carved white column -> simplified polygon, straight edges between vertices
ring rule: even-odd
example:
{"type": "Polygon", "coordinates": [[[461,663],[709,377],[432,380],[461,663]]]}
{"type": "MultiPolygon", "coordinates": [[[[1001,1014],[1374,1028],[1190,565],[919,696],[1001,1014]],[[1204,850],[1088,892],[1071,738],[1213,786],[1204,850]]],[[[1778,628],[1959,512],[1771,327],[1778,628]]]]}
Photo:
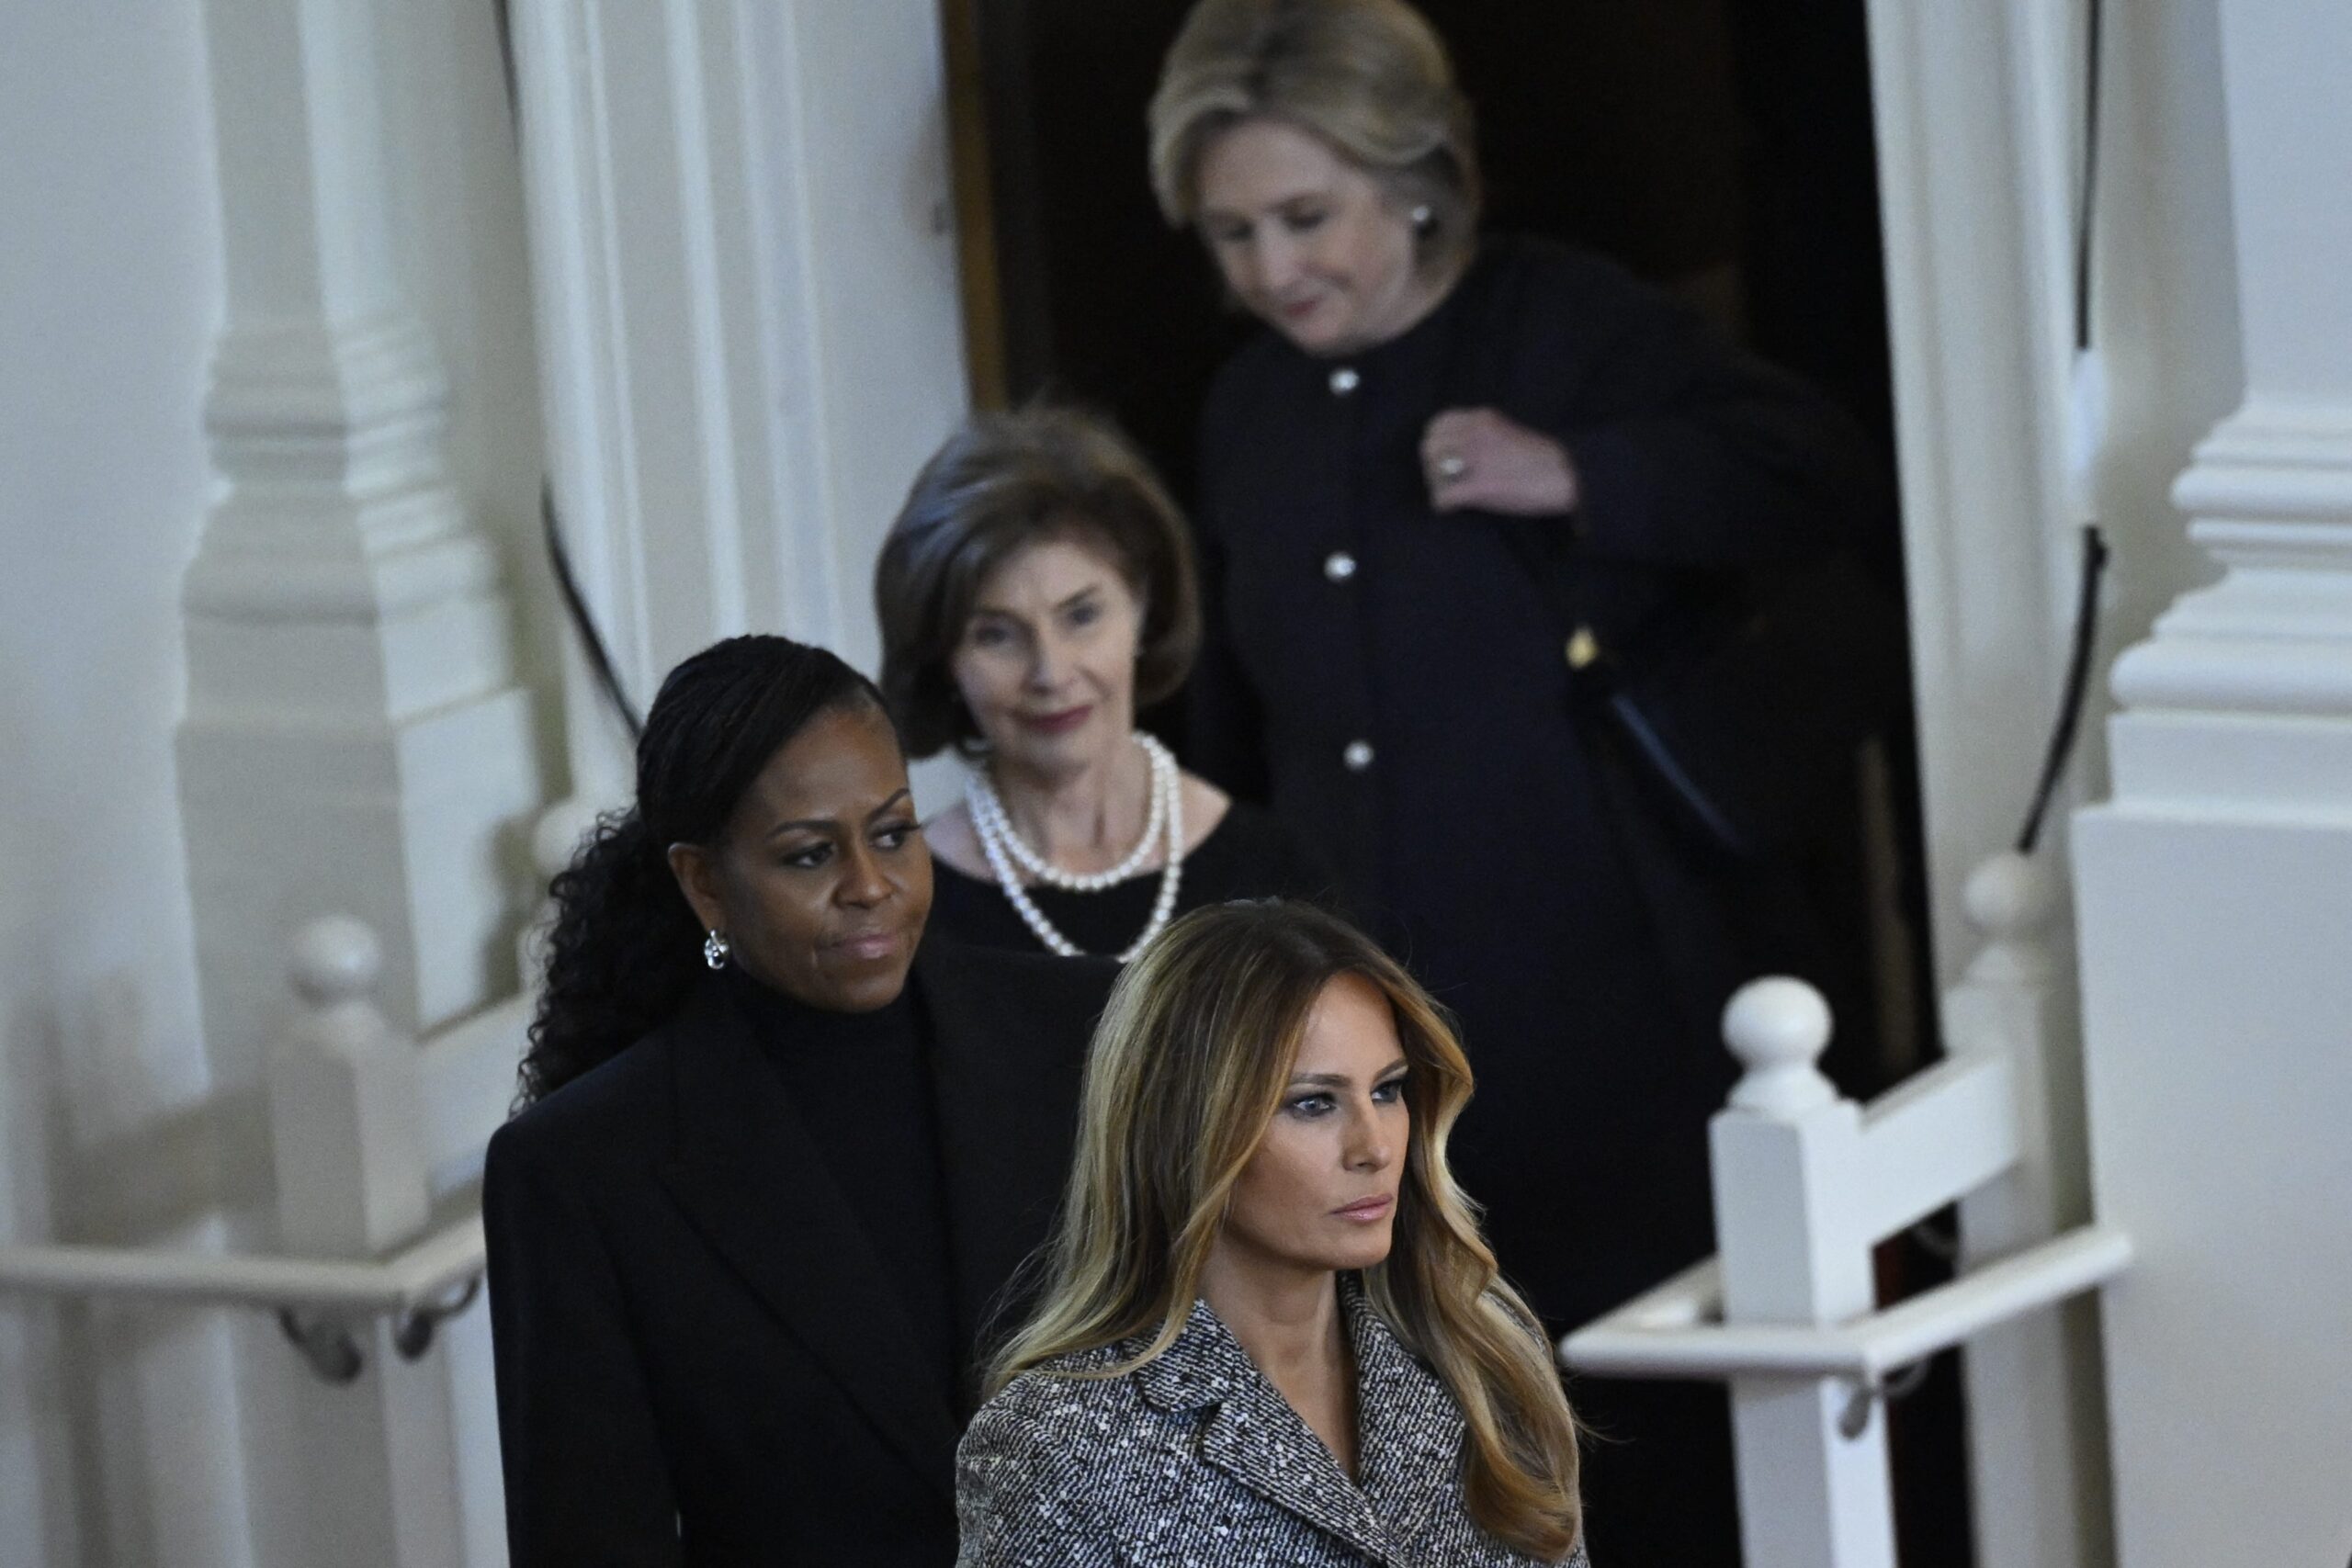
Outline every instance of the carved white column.
{"type": "Polygon", "coordinates": [[[2337,1562],[2346,1551],[2343,1477],[2352,1473],[2352,1338],[2342,1332],[2342,1304],[2352,1293],[2352,1154],[2344,1132],[2352,1106],[2352,119],[2338,106],[2352,62],[2352,7],[2278,0],[2220,0],[2220,17],[2245,392],[2175,486],[2192,539],[2222,568],[2218,581],[2181,598],[2115,670],[2114,800],[2078,818],[2076,844],[2094,1190],[2101,1221],[2130,1230],[2143,1260],[2105,1305],[2120,1562],[2127,1568],[2211,1562],[2337,1562]]]}
{"type": "MultiPolygon", "coordinates": [[[[878,649],[869,609],[872,560],[914,472],[967,407],[935,0],[515,0],[514,20],[545,416],[553,486],[582,584],[640,709],[669,666],[719,636],[773,630],[824,643],[871,671],[878,649]]],[[[625,739],[574,655],[565,701],[575,788],[601,805],[625,797],[630,779],[625,739]]]]}
{"type": "MultiPolygon", "coordinates": [[[[228,299],[204,414],[223,483],[185,582],[189,694],[177,754],[208,1046],[222,1092],[259,1091],[265,1044],[285,1014],[280,959],[299,925],[336,909],[358,915],[382,940],[381,1006],[404,1036],[476,1008],[513,989],[510,829],[541,797],[528,694],[514,682],[510,619],[492,545],[468,517],[445,472],[448,389],[434,344],[397,279],[392,226],[435,217],[392,211],[376,45],[385,0],[206,0],[222,206],[228,299]]],[[[432,1443],[375,1383],[343,1390],[315,1386],[271,1326],[244,1336],[245,1434],[257,1554],[264,1564],[407,1562],[399,1540],[424,1539],[340,1485],[342,1460],[302,1434],[352,1419],[334,1403],[370,1402],[383,1442],[432,1443]]],[[[270,1213],[232,1217],[240,1246],[278,1245],[270,1213]]],[[[266,1149],[226,1155],[266,1168],[266,1149]]]]}

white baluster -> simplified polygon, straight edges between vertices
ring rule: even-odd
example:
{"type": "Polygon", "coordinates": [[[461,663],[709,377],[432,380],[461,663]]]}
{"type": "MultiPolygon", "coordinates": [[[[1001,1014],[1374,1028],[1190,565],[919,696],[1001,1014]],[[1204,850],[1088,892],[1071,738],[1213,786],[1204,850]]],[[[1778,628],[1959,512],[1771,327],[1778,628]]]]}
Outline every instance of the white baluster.
{"type": "Polygon", "coordinates": [[[345,916],[312,921],[298,937],[290,978],[304,1005],[271,1051],[267,1074],[282,1247],[305,1256],[366,1258],[379,1255],[422,1232],[428,1204],[418,1055],[413,1043],[397,1035],[373,1002],[382,968],[381,946],[368,927],[345,916]]]}
{"type": "MultiPolygon", "coordinates": [[[[2012,1064],[2019,1157],[2010,1171],[1960,1201],[1960,1266],[1971,1269],[2016,1253],[2089,1220],[2079,1026],[2063,923],[2064,887],[2055,867],[2010,851],[1984,862],[1966,882],[1964,907],[1984,944],[1942,1002],[1946,1047],[1956,1059],[1998,1055],[2012,1064]]],[[[1973,1340],[1962,1365],[1970,1411],[1971,1474],[1979,1562],[2008,1568],[2070,1568],[2111,1561],[2104,1414],[2099,1393],[2098,1321],[2094,1304],[2086,1300],[2003,1325],[1973,1340]]]]}
{"type": "MultiPolygon", "coordinates": [[[[289,1251],[314,1257],[371,1258],[420,1235],[428,1218],[429,1179],[418,1046],[389,1024],[373,1001],[383,961],[375,933],[356,920],[336,916],[306,926],[297,942],[291,978],[303,1004],[269,1055],[268,1079],[282,1244],[289,1251]]],[[[346,1568],[440,1568],[464,1561],[458,1478],[450,1458],[456,1436],[448,1380],[432,1356],[413,1361],[394,1343],[399,1325],[379,1319],[287,1318],[313,1367],[336,1382],[310,1381],[294,1399],[311,1558],[346,1568]]]]}
{"type": "MultiPolygon", "coordinates": [[[[1747,1073],[1709,1130],[1726,1323],[1824,1325],[1857,1318],[1874,1305],[1868,1227],[1858,1203],[1863,1183],[1860,1108],[1838,1096],[1816,1065],[1831,1036],[1832,1018],[1821,995],[1799,980],[1777,977],[1749,983],[1732,998],[1723,1020],[1726,1042],[1747,1073]]],[[[1833,1378],[1742,1377],[1731,1383],[1744,1560],[1747,1568],[1891,1568],[1894,1561],[1883,1429],[1867,1393],[1833,1378]]]]}
{"type": "Polygon", "coordinates": [[[2027,987],[2047,980],[2056,967],[2044,935],[2062,901],[2062,890],[2055,874],[2045,863],[2011,850],[1996,855],[1982,863],[1966,881],[1963,897],[1968,917],[1985,942],[1971,964],[1963,984],[1990,987],[2027,987]]]}

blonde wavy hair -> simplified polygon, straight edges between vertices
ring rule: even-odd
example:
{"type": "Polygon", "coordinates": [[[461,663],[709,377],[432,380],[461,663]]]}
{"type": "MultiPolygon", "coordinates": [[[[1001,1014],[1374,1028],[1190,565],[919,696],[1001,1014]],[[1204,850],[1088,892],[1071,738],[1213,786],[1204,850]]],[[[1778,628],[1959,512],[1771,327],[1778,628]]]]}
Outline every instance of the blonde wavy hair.
{"type": "Polygon", "coordinates": [[[1378,181],[1401,208],[1428,207],[1430,220],[1416,230],[1423,270],[1446,273],[1466,262],[1475,243],[1482,197],[1471,107],[1457,87],[1444,44],[1426,19],[1404,0],[1199,0],[1171,45],[1148,112],[1151,177],[1159,206],[1170,225],[1184,227],[1198,221],[1198,167],[1208,144],[1225,130],[1252,118],[1282,120],[1311,132],[1378,181]]]}
{"type": "Polygon", "coordinates": [[[1122,1377],[1160,1356],[1182,1332],[1233,1190],[1276,1113],[1312,1006],[1331,979],[1357,975],[1386,996],[1408,1061],[1409,1137],[1390,1256],[1362,1276],[1368,1301],[1403,1343],[1432,1367],[1463,1410],[1469,1434],[1464,1499],[1472,1518],[1502,1542],[1546,1561],[1566,1557],[1580,1536],[1577,1431],[1534,1314],[1504,1280],[1446,1162],[1447,1137],[1474,1088],[1469,1066],[1442,1011],[1401,966],[1346,922],[1302,903],[1270,900],[1204,907],[1177,920],[1122,973],[1097,1031],[1085,1080],[1077,1152],[1038,1305],[993,1361],[988,1393],[1053,1359],[1140,1338],[1144,1348],[1116,1364],[1046,1371],[1075,1377],[1122,1377]]]}

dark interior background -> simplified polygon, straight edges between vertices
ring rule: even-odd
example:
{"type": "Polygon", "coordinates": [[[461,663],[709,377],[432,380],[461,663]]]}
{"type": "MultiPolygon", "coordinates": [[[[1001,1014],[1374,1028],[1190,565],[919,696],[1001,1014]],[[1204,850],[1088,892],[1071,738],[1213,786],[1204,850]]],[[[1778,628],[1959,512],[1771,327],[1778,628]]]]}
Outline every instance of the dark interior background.
{"type": "MultiPolygon", "coordinates": [[[[1544,234],[1593,247],[1706,309],[1745,343],[1835,393],[1883,441],[1891,432],[1875,174],[1861,0],[1427,0],[1420,6],[1446,38],[1478,117],[1491,228],[1544,234]]],[[[986,243],[997,285],[972,323],[1012,401],[1049,390],[1112,410],[1184,493],[1192,474],[1193,422],[1208,378],[1245,330],[1225,308],[1197,242],[1165,227],[1149,196],[1143,115],[1163,53],[1188,7],[1184,0],[948,0],[972,52],[984,146],[986,243]]]]}

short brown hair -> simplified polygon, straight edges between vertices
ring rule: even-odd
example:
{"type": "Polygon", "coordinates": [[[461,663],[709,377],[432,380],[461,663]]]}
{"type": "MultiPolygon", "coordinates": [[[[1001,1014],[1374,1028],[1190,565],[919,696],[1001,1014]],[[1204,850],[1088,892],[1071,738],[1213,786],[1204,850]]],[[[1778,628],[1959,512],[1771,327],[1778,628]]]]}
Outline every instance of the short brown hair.
{"type": "Polygon", "coordinates": [[[1190,671],[1202,634],[1196,578],[1182,515],[1140,453],[1104,419],[1068,407],[1035,407],[1018,412],[975,414],[923,467],[876,564],[875,598],[883,647],[880,683],[910,757],[927,757],[952,745],[967,749],[980,736],[956,689],[950,665],[987,575],[1022,548],[1048,538],[1073,538],[1102,546],[1142,606],[1134,702],[1139,709],[1175,694],[1190,671]]]}
{"type": "Polygon", "coordinates": [[[1315,134],[1409,205],[1428,207],[1430,220],[1419,229],[1419,257],[1425,269],[1446,270],[1465,262],[1474,244],[1483,195],[1470,105],[1456,86],[1444,45],[1428,21],[1404,0],[1199,0],[1170,49],[1148,113],[1151,176],[1161,210],[1171,224],[1183,227],[1198,220],[1198,164],[1210,140],[1235,124],[1257,117],[1283,121],[1315,134]]]}

